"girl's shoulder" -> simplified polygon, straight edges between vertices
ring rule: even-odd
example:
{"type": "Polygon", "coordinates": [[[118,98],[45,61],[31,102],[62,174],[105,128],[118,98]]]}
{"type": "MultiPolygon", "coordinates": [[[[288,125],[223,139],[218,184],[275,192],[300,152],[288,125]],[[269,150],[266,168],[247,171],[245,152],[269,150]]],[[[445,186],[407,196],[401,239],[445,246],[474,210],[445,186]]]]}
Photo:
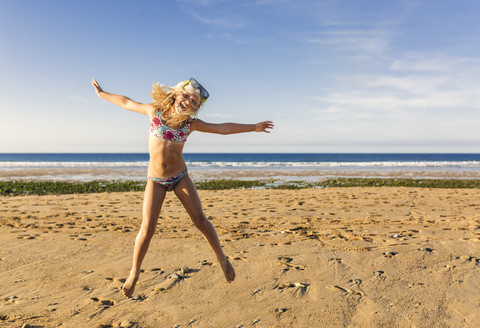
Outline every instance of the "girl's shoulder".
{"type": "Polygon", "coordinates": [[[205,126],[205,122],[200,119],[196,118],[191,118],[188,120],[191,128],[191,130],[196,130],[200,129],[204,124],[205,126]]]}
{"type": "Polygon", "coordinates": [[[161,115],[163,111],[162,110],[162,109],[155,106],[152,106],[149,111],[148,115],[150,118],[151,121],[154,117],[157,117],[161,115]]]}

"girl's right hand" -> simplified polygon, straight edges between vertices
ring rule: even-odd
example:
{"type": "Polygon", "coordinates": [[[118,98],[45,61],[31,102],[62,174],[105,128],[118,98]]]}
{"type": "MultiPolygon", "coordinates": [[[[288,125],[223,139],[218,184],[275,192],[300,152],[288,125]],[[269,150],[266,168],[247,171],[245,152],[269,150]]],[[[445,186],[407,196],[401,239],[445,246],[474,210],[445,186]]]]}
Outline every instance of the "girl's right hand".
{"type": "Polygon", "coordinates": [[[98,97],[100,97],[100,93],[105,91],[101,88],[98,82],[94,79],[93,78],[91,83],[95,90],[95,94],[96,93],[98,97]]]}

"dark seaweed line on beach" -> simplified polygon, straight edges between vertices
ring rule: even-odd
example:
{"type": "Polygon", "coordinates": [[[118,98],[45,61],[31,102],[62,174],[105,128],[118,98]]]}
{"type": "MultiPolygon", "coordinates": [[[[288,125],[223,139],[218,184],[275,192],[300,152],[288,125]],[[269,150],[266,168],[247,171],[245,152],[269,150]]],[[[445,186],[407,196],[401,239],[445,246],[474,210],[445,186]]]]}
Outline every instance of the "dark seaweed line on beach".
{"type": "MultiPolygon", "coordinates": [[[[282,189],[324,188],[335,187],[408,187],[431,188],[480,188],[480,179],[423,179],[391,178],[387,179],[377,178],[334,178],[315,182],[296,181],[284,182],[277,180],[243,180],[225,179],[200,181],[195,183],[198,190],[206,190],[249,189],[249,188],[282,189]]],[[[121,192],[135,191],[143,191],[145,187],[145,182],[133,181],[101,181],[77,182],[33,181],[5,181],[0,183],[0,195],[5,196],[28,195],[69,194],[84,193],[121,192]]]]}

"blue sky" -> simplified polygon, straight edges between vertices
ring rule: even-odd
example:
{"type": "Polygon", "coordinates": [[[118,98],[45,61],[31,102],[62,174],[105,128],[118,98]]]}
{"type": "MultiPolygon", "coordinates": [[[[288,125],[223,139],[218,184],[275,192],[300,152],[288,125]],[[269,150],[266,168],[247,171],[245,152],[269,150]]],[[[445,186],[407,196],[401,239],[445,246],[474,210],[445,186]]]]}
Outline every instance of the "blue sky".
{"type": "Polygon", "coordinates": [[[150,102],[149,93],[154,80],[169,85],[195,76],[212,95],[198,117],[206,121],[251,123],[270,119],[277,125],[270,135],[255,133],[227,136],[193,133],[185,147],[186,152],[480,152],[480,33],[480,3],[474,0],[438,1],[333,0],[329,1],[282,0],[79,1],[28,0],[0,0],[0,152],[147,152],[148,118],[116,107],[96,97],[90,84],[91,77],[95,77],[106,91],[123,94],[141,102],[150,102]]]}

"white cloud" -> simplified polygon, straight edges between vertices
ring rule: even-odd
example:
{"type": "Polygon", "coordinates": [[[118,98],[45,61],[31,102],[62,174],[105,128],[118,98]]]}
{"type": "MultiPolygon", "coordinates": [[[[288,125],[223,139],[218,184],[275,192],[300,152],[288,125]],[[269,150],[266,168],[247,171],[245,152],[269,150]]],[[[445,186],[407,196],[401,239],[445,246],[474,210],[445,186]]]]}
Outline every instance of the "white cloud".
{"type": "Polygon", "coordinates": [[[374,55],[383,55],[388,51],[392,36],[388,30],[379,29],[377,30],[340,30],[321,32],[319,36],[314,38],[310,38],[306,40],[309,43],[318,44],[324,47],[330,48],[348,55],[353,58],[364,59],[374,55]]]}
{"type": "Polygon", "coordinates": [[[454,70],[456,67],[470,61],[465,58],[458,58],[450,57],[440,54],[432,54],[410,53],[405,58],[394,60],[391,66],[391,70],[396,71],[403,71],[434,72],[448,72],[454,70]]]}
{"type": "Polygon", "coordinates": [[[425,95],[434,92],[449,83],[449,79],[445,77],[432,77],[417,75],[410,75],[401,77],[384,75],[380,75],[378,76],[366,76],[359,78],[366,87],[371,88],[381,88],[385,89],[388,88],[399,91],[405,91],[414,95],[425,95]]]}
{"type": "Polygon", "coordinates": [[[460,77],[444,74],[434,76],[417,74],[400,77],[385,75],[342,76],[342,80],[348,80],[350,85],[328,92],[321,96],[314,97],[320,104],[321,108],[317,110],[318,118],[323,120],[327,119],[332,120],[345,119],[343,120],[358,119],[372,120],[393,119],[409,120],[420,119],[442,120],[462,117],[467,120],[478,118],[477,109],[480,102],[479,84],[475,79],[465,80],[460,77]]]}

